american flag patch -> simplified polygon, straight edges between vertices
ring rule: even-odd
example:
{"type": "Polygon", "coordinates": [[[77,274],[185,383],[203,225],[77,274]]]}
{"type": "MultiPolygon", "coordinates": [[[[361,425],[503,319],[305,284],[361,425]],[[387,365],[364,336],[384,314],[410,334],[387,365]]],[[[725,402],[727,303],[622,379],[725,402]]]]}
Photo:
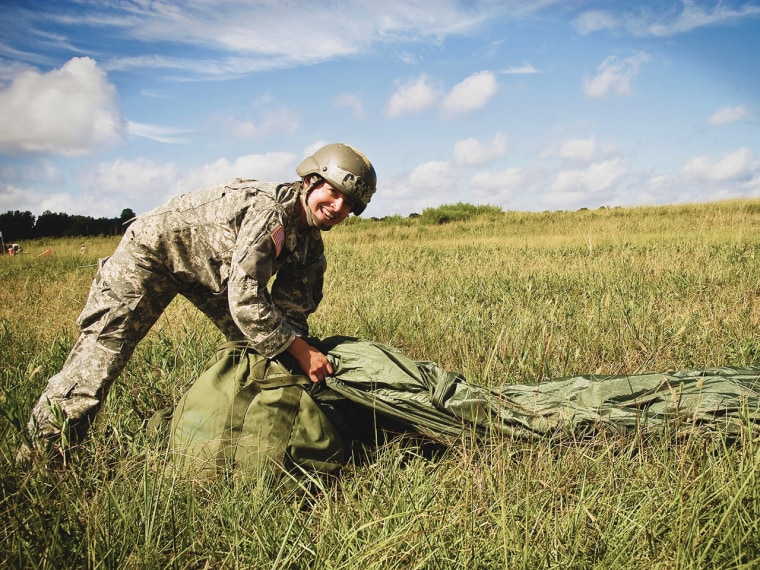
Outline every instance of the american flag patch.
{"type": "Polygon", "coordinates": [[[279,225],[271,232],[270,236],[275,246],[275,257],[279,256],[283,248],[285,239],[285,235],[283,226],[279,225]]]}

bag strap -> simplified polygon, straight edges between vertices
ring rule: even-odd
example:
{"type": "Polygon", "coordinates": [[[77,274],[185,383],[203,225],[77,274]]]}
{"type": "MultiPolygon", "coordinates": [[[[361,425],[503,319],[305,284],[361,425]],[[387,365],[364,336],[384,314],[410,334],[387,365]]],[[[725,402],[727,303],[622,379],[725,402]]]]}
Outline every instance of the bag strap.
{"type": "MultiPolygon", "coordinates": [[[[272,359],[262,358],[254,363],[252,371],[252,376],[255,382],[262,388],[275,388],[293,386],[300,386],[304,388],[312,387],[313,383],[307,376],[293,374],[284,366],[276,360],[272,359]]],[[[258,354],[247,341],[229,341],[218,346],[217,351],[232,350],[238,351],[244,354],[248,351],[258,354]]]]}
{"type": "MultiPolygon", "coordinates": [[[[280,395],[276,403],[270,404],[277,408],[277,413],[272,415],[268,434],[258,443],[269,458],[279,465],[284,465],[287,451],[287,445],[298,413],[303,390],[300,386],[290,385],[279,390],[280,395]]],[[[243,434],[246,415],[254,400],[262,391],[259,387],[252,383],[239,390],[234,399],[225,424],[224,435],[221,445],[221,451],[216,458],[217,467],[221,472],[226,465],[234,464],[238,443],[243,434]]]]}
{"type": "Polygon", "coordinates": [[[242,434],[245,416],[251,403],[260,390],[259,386],[255,383],[252,383],[239,390],[235,395],[226,420],[222,438],[220,442],[220,449],[221,453],[217,453],[217,467],[222,471],[226,465],[233,464],[236,448],[239,440],[242,434]]]}
{"type": "Polygon", "coordinates": [[[291,386],[283,389],[280,397],[276,404],[277,412],[273,418],[268,440],[270,444],[267,455],[279,465],[284,467],[287,454],[287,447],[299,409],[301,398],[303,394],[303,389],[295,386],[291,386]]]}

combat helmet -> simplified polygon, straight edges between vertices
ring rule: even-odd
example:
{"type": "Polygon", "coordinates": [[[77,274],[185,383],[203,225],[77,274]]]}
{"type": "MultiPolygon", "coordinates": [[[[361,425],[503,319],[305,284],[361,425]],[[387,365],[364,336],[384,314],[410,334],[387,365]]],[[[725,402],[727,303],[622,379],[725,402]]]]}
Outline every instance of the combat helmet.
{"type": "Polygon", "coordinates": [[[344,194],[354,202],[352,213],[359,215],[363,212],[376,190],[377,178],[374,168],[365,155],[351,146],[341,143],[333,143],[322,147],[301,162],[296,169],[297,174],[302,178],[315,173],[324,179],[337,190],[344,194]]]}

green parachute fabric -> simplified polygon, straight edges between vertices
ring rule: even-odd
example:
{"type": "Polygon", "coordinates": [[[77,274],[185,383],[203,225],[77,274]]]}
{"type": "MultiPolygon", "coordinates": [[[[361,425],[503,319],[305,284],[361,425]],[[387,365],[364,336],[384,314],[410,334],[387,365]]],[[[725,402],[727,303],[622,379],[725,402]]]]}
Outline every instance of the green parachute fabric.
{"type": "Polygon", "coordinates": [[[648,431],[674,421],[680,429],[707,429],[735,435],[745,430],[760,431],[760,367],[727,368],[669,373],[607,376],[588,375],[553,379],[533,385],[505,385],[489,388],[470,383],[457,373],[447,371],[432,362],[413,360],[394,348],[373,342],[347,337],[331,337],[316,344],[329,356],[336,372],[321,385],[313,385],[288,359],[270,360],[240,346],[226,346],[219,350],[209,366],[177,404],[171,419],[170,444],[174,457],[179,458],[197,474],[211,476],[230,466],[247,473],[270,465],[334,473],[345,460],[346,439],[355,439],[346,416],[357,415],[378,427],[386,424],[449,442],[466,433],[489,435],[502,434],[525,438],[583,437],[600,431],[620,433],[632,430],[648,431]]]}
{"type": "Polygon", "coordinates": [[[490,389],[469,383],[461,375],[443,370],[436,363],[411,360],[396,349],[372,342],[336,337],[325,341],[323,345],[336,365],[336,374],[326,380],[328,387],[351,401],[372,409],[378,414],[391,417],[419,432],[453,437],[470,428],[482,433],[500,433],[529,438],[559,437],[568,435],[583,436],[597,431],[620,432],[632,430],[648,431],[677,420],[680,428],[694,425],[736,434],[745,429],[760,430],[760,367],[722,368],[650,374],[604,376],[592,375],[558,378],[531,385],[504,385],[490,389]]]}

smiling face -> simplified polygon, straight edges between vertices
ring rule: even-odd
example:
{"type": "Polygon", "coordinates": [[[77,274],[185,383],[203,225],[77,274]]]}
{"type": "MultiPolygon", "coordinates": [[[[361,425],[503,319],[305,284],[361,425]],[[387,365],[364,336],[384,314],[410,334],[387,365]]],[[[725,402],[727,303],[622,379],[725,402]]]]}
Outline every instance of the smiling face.
{"type": "Polygon", "coordinates": [[[314,216],[320,224],[327,228],[333,227],[346,219],[354,207],[354,203],[343,194],[334,188],[327,181],[319,181],[309,193],[307,203],[314,216]]]}

